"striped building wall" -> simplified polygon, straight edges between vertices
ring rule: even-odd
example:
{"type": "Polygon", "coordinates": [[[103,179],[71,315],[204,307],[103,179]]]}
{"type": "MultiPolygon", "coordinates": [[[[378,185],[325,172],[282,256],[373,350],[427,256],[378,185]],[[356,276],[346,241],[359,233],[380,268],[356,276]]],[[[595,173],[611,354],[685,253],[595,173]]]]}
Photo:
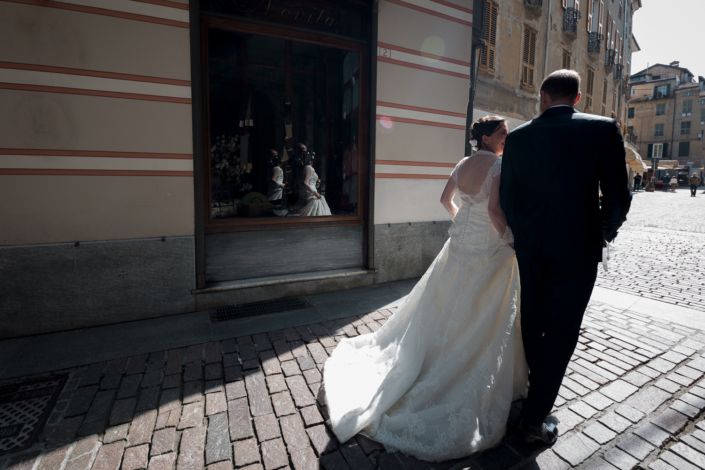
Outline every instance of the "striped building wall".
{"type": "Polygon", "coordinates": [[[466,111],[469,95],[472,22],[472,2],[468,0],[381,0],[379,4],[377,59],[376,147],[374,212],[375,234],[375,263],[380,281],[417,276],[424,271],[447,237],[449,216],[438,201],[450,171],[464,155],[466,111]]]}
{"type": "Polygon", "coordinates": [[[379,32],[377,64],[377,132],[376,149],[375,224],[387,223],[447,220],[447,215],[438,201],[449,172],[464,155],[465,124],[466,110],[469,92],[469,74],[471,47],[472,12],[470,1],[418,0],[381,0],[379,7],[379,32]]]}
{"type": "Polygon", "coordinates": [[[134,319],[170,312],[188,311],[192,309],[194,209],[190,49],[188,0],[114,0],[106,3],[87,0],[1,0],[0,13],[0,277],[8,280],[0,290],[0,336],[49,330],[71,311],[91,311],[86,317],[64,320],[63,328],[134,319]],[[169,286],[147,298],[145,284],[169,286]]]}
{"type": "Polygon", "coordinates": [[[193,180],[188,5],[185,1],[141,1],[119,0],[105,3],[109,8],[92,7],[96,2],[80,0],[52,1],[18,0],[0,2],[0,212],[4,214],[0,245],[18,245],[84,240],[104,240],[193,234],[193,180]]]}

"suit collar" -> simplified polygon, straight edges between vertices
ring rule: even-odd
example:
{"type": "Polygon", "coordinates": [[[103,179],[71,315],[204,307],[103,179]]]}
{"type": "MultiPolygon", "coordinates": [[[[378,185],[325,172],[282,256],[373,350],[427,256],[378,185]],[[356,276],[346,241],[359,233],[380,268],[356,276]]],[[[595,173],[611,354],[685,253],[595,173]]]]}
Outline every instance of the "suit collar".
{"type": "Polygon", "coordinates": [[[558,105],[550,108],[543,112],[538,118],[546,118],[551,117],[568,114],[572,114],[577,112],[572,106],[566,105],[558,105]]]}

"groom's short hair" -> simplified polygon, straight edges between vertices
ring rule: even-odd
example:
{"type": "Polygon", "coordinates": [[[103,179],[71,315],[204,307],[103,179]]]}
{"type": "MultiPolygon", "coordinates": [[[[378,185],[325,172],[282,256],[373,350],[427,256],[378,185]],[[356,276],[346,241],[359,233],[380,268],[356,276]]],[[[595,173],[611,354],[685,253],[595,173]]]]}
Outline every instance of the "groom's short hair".
{"type": "Polygon", "coordinates": [[[554,99],[561,99],[565,98],[574,99],[578,95],[580,88],[580,75],[575,70],[561,69],[553,72],[544,79],[541,86],[540,91],[544,92],[551,96],[554,99]]]}

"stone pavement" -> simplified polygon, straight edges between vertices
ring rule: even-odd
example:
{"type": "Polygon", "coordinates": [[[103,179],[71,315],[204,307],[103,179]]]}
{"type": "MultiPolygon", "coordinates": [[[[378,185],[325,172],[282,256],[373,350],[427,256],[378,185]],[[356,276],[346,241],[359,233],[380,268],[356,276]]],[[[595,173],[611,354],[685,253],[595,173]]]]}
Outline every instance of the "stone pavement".
{"type": "MultiPolygon", "coordinates": [[[[377,330],[397,308],[392,305],[360,315],[136,355],[126,354],[82,366],[65,368],[46,375],[67,377],[40,437],[29,449],[0,456],[0,469],[160,469],[164,468],[253,469],[510,469],[625,468],[680,469],[705,468],[705,322],[701,295],[704,291],[702,232],[692,220],[702,220],[704,200],[679,193],[640,193],[635,196],[633,212],[615,244],[610,272],[600,272],[599,283],[583,322],[580,340],[554,408],[561,435],[553,448],[526,448],[510,437],[494,449],[460,460],[430,465],[399,454],[388,453],[372,441],[359,436],[344,444],[337,442],[325,425],[325,410],[317,404],[323,364],[339,339],[377,330]],[[665,224],[651,222],[649,215],[654,210],[670,214],[665,224]],[[653,267],[657,254],[668,263],[653,267]]],[[[18,377],[0,382],[0,397],[9,384],[28,377],[18,377]]],[[[4,435],[0,403],[0,443],[4,435]]]]}

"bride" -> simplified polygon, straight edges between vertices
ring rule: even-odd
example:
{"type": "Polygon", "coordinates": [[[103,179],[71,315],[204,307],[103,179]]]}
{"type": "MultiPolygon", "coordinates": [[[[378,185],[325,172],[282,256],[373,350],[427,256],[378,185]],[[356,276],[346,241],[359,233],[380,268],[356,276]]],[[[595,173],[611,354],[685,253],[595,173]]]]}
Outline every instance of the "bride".
{"type": "Polygon", "coordinates": [[[501,155],[508,130],[506,122],[497,116],[486,116],[473,123],[472,134],[480,147],[476,153],[461,160],[454,169],[441,196],[441,201],[453,219],[449,238],[436,258],[393,316],[377,332],[342,340],[324,365],[324,390],[331,428],[342,443],[361,433],[383,444],[389,451],[400,451],[428,461],[440,461],[458,458],[496,445],[503,438],[512,401],[525,393],[527,374],[518,315],[519,283],[517,266],[506,222],[498,202],[501,155]],[[460,206],[452,200],[457,194],[460,206]]]}

